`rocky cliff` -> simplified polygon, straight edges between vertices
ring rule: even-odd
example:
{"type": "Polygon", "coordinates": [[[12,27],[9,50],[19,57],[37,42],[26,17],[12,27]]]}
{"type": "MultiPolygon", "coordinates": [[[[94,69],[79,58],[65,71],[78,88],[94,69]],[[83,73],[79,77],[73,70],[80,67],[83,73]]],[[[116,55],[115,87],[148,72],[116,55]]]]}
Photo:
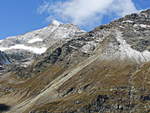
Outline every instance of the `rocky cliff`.
{"type": "Polygon", "coordinates": [[[9,58],[5,53],[0,51],[0,65],[9,64],[11,63],[9,62],[11,62],[9,58]]]}

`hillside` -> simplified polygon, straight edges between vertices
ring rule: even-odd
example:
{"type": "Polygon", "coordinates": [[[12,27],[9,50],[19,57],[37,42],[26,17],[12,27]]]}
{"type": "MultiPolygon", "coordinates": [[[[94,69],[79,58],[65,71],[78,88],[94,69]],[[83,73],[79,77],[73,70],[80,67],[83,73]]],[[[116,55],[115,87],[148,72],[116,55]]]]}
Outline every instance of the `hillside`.
{"type": "Polygon", "coordinates": [[[86,32],[71,24],[60,24],[56,21],[47,27],[40,30],[34,31],[20,36],[7,38],[1,42],[0,47],[3,47],[3,51],[14,61],[8,66],[8,70],[0,76],[0,112],[5,113],[150,113],[149,103],[150,104],[150,60],[150,10],[146,10],[136,14],[131,14],[114,21],[109,24],[100,26],[89,32],[86,32]],[[23,48],[19,49],[16,41],[20,40],[19,44],[33,48],[41,48],[45,47],[45,51],[40,54],[28,48],[23,48]],[[56,26],[58,27],[55,31],[51,32],[56,26]],[[5,47],[4,42],[8,43],[7,47],[5,47]],[[29,42],[33,42],[30,46],[29,42]],[[33,34],[30,37],[29,34],[33,34]]]}

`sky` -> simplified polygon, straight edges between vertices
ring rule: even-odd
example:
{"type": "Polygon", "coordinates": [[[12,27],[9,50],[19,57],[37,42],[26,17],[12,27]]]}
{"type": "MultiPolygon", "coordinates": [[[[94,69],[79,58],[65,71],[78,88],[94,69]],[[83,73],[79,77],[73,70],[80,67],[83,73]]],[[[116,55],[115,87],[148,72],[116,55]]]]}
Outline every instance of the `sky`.
{"type": "Polygon", "coordinates": [[[51,23],[52,20],[57,20],[63,23],[71,23],[77,25],[82,29],[89,31],[93,29],[97,26],[104,24],[106,24],[115,19],[122,17],[127,14],[133,13],[142,10],[150,8],[150,0],[0,0],[0,39],[7,38],[5,37],[20,35],[46,26],[51,23]]]}

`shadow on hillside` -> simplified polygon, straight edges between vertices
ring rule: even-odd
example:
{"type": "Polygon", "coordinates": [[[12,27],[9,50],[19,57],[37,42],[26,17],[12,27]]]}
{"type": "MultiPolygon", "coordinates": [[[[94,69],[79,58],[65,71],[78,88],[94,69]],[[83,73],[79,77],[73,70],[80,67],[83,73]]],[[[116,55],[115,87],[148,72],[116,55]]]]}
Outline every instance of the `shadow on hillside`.
{"type": "Polygon", "coordinates": [[[10,110],[10,106],[4,104],[0,104],[0,113],[3,111],[7,111],[10,110]]]}

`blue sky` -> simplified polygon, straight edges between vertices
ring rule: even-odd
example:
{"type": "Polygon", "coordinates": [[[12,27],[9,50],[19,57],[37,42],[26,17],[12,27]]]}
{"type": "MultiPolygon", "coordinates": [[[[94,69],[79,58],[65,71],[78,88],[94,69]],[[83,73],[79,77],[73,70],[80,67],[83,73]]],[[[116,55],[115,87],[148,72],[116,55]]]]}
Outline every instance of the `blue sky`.
{"type": "MultiPolygon", "coordinates": [[[[50,24],[50,20],[55,19],[56,19],[65,23],[74,23],[80,26],[82,29],[89,30],[101,24],[105,24],[116,18],[120,17],[123,12],[119,13],[114,12],[117,10],[115,10],[109,15],[104,14],[102,11],[97,11],[98,9],[102,10],[107,8],[109,11],[108,7],[111,7],[106,5],[109,3],[105,3],[106,7],[104,8],[100,8],[103,6],[97,6],[97,9],[93,10],[89,10],[89,12],[93,13],[94,11],[95,15],[89,16],[92,14],[87,14],[85,11],[86,7],[80,9],[84,12],[80,14],[80,12],[75,12],[74,14],[70,14],[76,9],[70,8],[70,5],[68,5],[70,1],[73,1],[74,5],[73,7],[82,7],[84,1],[80,2],[79,6],[76,6],[76,1],[81,1],[81,0],[31,0],[0,0],[0,39],[2,39],[6,37],[11,36],[22,34],[33,30],[41,28],[49,24],[50,24]],[[65,13],[61,15],[58,13],[62,13],[62,12],[65,8],[65,13]],[[60,6],[57,4],[61,2],[63,5],[60,6]],[[90,21],[94,21],[94,22],[89,24],[90,21]],[[86,21],[87,19],[86,23],[83,23],[85,19],[86,21]],[[53,6],[54,9],[49,9],[53,6]],[[41,9],[41,8],[45,8],[46,9],[41,9]],[[42,11],[40,13],[39,9],[40,10],[42,11]],[[59,10],[55,10],[58,8],[59,10]],[[47,5],[47,7],[44,6],[47,5]],[[99,16],[96,15],[99,14],[99,16]],[[83,24],[80,23],[82,22],[83,24]]],[[[150,0],[131,0],[134,4],[136,9],[138,10],[150,8],[150,0]]],[[[117,11],[119,12],[118,8],[117,11]]],[[[132,10],[134,10],[133,7],[132,10]]]]}

